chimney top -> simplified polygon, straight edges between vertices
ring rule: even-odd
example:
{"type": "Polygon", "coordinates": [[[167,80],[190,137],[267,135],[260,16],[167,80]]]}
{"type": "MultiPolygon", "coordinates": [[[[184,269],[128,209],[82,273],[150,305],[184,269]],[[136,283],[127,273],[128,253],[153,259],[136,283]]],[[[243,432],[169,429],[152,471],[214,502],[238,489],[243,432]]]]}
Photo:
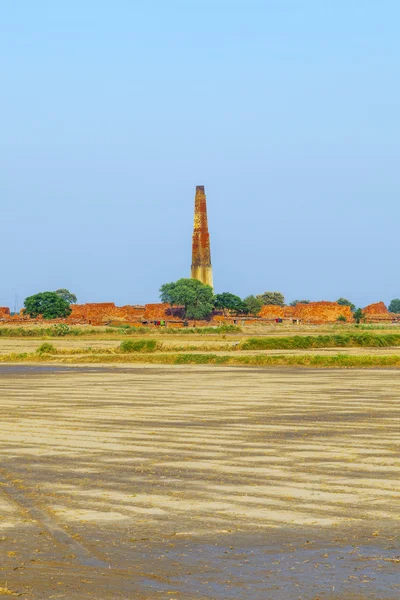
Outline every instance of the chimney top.
{"type": "Polygon", "coordinates": [[[196,186],[196,191],[203,192],[204,192],[204,185],[200,185],[196,186]]]}

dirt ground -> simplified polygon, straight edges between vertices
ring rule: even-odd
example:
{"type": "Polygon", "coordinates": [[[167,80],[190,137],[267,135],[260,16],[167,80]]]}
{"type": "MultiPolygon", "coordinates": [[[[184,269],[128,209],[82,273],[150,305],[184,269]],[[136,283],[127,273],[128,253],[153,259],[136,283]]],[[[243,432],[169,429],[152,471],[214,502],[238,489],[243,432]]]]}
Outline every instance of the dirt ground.
{"type": "Polygon", "coordinates": [[[118,368],[86,367],[0,366],[0,598],[14,596],[29,600],[59,598],[67,600],[98,599],[329,600],[399,599],[400,595],[399,471],[400,377],[399,371],[315,370],[161,366],[118,368]]]}

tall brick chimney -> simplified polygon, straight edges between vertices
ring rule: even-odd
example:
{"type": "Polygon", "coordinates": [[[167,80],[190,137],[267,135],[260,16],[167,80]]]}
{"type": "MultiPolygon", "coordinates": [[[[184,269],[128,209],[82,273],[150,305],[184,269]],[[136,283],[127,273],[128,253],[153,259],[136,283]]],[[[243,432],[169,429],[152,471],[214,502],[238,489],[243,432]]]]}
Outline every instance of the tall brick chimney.
{"type": "Polygon", "coordinates": [[[210,247],[210,239],[208,230],[207,213],[206,198],[204,186],[196,186],[194,221],[194,227],[192,241],[192,255],[191,278],[198,279],[203,283],[213,287],[213,282],[210,247]]]}

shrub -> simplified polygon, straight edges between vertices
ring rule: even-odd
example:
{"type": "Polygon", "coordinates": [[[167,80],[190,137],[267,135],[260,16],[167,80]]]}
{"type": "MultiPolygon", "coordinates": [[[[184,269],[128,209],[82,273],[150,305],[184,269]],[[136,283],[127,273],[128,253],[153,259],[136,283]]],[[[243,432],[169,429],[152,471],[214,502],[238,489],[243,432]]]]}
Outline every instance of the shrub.
{"type": "Polygon", "coordinates": [[[259,350],[282,349],[301,349],[318,348],[341,347],[374,347],[395,346],[400,345],[400,334],[377,335],[365,333],[363,334],[358,334],[307,336],[277,337],[262,337],[250,338],[242,342],[239,346],[241,350],[259,350]]]}
{"type": "Polygon", "coordinates": [[[365,314],[363,313],[361,308],[358,308],[354,313],[354,318],[357,324],[359,324],[361,321],[365,321],[365,314]]]}
{"type": "Polygon", "coordinates": [[[66,324],[61,323],[54,325],[54,326],[51,331],[51,335],[59,337],[67,335],[71,333],[71,328],[66,324]]]}
{"type": "Polygon", "coordinates": [[[343,315],[340,315],[337,319],[338,322],[347,322],[347,318],[343,315]]]}
{"type": "Polygon", "coordinates": [[[121,353],[125,353],[138,352],[155,352],[157,348],[157,344],[156,340],[136,340],[138,341],[130,340],[125,340],[121,342],[119,349],[121,353]]]}
{"type": "Polygon", "coordinates": [[[48,343],[44,343],[35,351],[39,354],[57,354],[57,350],[52,344],[48,343]]]}
{"type": "Polygon", "coordinates": [[[240,326],[235,325],[225,324],[220,326],[214,327],[207,327],[185,328],[165,328],[160,330],[160,334],[165,335],[179,335],[198,334],[202,335],[211,334],[216,334],[237,333],[242,331],[240,326]]]}

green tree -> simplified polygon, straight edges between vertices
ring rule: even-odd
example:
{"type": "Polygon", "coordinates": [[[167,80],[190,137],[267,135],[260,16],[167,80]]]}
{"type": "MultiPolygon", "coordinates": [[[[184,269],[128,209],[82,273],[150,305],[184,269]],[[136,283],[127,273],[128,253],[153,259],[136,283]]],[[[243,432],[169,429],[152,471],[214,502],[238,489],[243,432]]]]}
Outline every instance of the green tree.
{"type": "Polygon", "coordinates": [[[43,292],[26,298],[24,302],[25,311],[30,317],[35,318],[41,315],[46,319],[61,318],[67,317],[71,312],[68,302],[63,299],[55,292],[43,292]]]}
{"type": "Polygon", "coordinates": [[[275,305],[282,306],[282,308],[285,304],[285,301],[284,296],[282,293],[278,292],[264,292],[264,293],[256,296],[256,298],[261,299],[263,305],[275,305]]]}
{"type": "Polygon", "coordinates": [[[254,295],[250,295],[243,300],[243,305],[244,303],[245,308],[244,312],[256,316],[258,315],[263,305],[263,300],[259,297],[255,297],[254,295]]]}
{"type": "Polygon", "coordinates": [[[289,305],[293,307],[294,307],[298,304],[309,304],[310,302],[310,300],[293,300],[289,305]]]}
{"type": "Polygon", "coordinates": [[[390,303],[388,308],[389,312],[394,313],[400,313],[400,299],[393,299],[390,303]]]}
{"type": "Polygon", "coordinates": [[[63,299],[69,304],[73,304],[77,303],[77,299],[76,295],[72,293],[68,290],[64,288],[62,288],[55,291],[55,293],[63,299]]]}
{"type": "Polygon", "coordinates": [[[354,318],[358,324],[362,321],[365,320],[365,314],[363,313],[361,308],[358,308],[358,309],[354,311],[354,318]]]}
{"type": "Polygon", "coordinates": [[[354,312],[356,308],[354,304],[350,301],[344,298],[339,298],[336,303],[342,306],[348,306],[350,307],[352,312],[354,312]]]}
{"type": "Polygon", "coordinates": [[[241,298],[233,294],[228,292],[224,292],[215,296],[215,308],[222,309],[227,309],[236,313],[240,313],[245,311],[245,306],[241,298]]]}
{"type": "Polygon", "coordinates": [[[205,319],[210,316],[214,307],[214,295],[211,286],[206,285],[196,279],[189,279],[183,278],[178,281],[162,285],[160,289],[160,296],[162,301],[176,306],[183,306],[185,311],[185,317],[189,319],[205,319]]]}

